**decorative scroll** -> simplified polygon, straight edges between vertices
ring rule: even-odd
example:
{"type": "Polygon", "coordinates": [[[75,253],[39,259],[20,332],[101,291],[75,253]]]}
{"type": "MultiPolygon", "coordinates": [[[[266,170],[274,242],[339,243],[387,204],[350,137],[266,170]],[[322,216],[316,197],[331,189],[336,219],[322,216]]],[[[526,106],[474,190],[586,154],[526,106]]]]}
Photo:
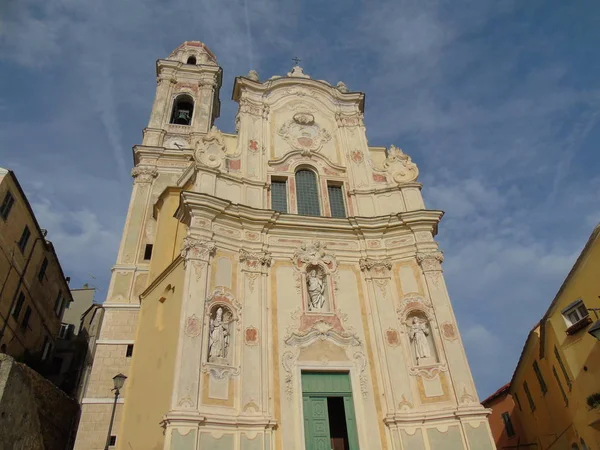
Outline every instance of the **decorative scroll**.
{"type": "Polygon", "coordinates": [[[150,183],[158,176],[158,172],[156,168],[144,167],[134,167],[131,172],[131,175],[134,179],[134,183],[150,183]]]}

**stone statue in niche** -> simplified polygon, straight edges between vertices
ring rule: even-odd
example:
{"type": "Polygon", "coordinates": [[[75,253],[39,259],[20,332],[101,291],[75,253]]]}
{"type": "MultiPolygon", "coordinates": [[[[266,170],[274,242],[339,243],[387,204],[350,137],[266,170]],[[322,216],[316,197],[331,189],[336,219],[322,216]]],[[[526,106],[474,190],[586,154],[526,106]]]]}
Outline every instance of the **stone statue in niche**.
{"type": "Polygon", "coordinates": [[[430,331],[425,320],[421,320],[417,317],[413,317],[412,322],[409,328],[409,336],[414,345],[416,359],[418,366],[422,361],[431,357],[431,351],[427,336],[429,335],[430,331]]]}
{"type": "Polygon", "coordinates": [[[307,279],[307,288],[309,296],[309,303],[308,305],[309,311],[322,311],[325,306],[325,283],[321,274],[316,270],[316,269],[312,269],[308,272],[307,279]]]}
{"type": "Polygon", "coordinates": [[[216,310],[214,317],[211,316],[209,330],[209,353],[208,362],[226,362],[230,341],[230,332],[229,327],[232,320],[232,313],[220,306],[216,310]]]}

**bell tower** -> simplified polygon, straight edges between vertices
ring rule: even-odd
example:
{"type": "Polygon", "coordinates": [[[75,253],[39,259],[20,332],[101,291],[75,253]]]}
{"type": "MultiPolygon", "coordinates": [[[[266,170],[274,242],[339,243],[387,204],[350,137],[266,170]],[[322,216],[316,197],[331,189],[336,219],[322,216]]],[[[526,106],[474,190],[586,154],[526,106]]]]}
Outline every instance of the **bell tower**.
{"type": "Polygon", "coordinates": [[[215,55],[200,41],[186,41],[172,52],[167,59],[158,60],[156,64],[157,82],[156,94],[148,126],[144,131],[143,146],[164,146],[178,148],[189,148],[189,144],[197,134],[207,133],[220,113],[219,91],[222,81],[222,69],[218,66],[215,55]]]}

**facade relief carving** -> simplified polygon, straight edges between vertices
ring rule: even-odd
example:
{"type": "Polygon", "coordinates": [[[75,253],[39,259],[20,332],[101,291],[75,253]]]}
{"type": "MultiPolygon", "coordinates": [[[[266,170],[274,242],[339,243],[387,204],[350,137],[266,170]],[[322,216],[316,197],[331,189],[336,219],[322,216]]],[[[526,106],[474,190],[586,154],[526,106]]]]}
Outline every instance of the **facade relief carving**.
{"type": "Polygon", "coordinates": [[[386,171],[390,174],[393,181],[398,184],[402,183],[415,181],[418,178],[419,172],[416,164],[412,162],[411,158],[407,155],[399,148],[393,145],[388,149],[386,161],[384,164],[386,171]]]}
{"type": "Polygon", "coordinates": [[[199,260],[205,262],[207,262],[210,256],[214,255],[216,251],[216,243],[212,241],[204,241],[188,236],[183,241],[182,248],[180,253],[182,258],[187,262],[189,260],[199,260]]]}
{"type": "Polygon", "coordinates": [[[209,132],[198,140],[194,146],[194,158],[197,163],[217,170],[223,166],[226,159],[226,147],[224,143],[223,136],[220,130],[219,131],[214,125],[209,132]]]}
{"type": "Polygon", "coordinates": [[[417,365],[422,365],[426,362],[430,362],[432,354],[429,342],[427,338],[430,334],[430,330],[425,320],[420,319],[416,316],[413,316],[412,321],[409,326],[409,336],[414,348],[414,352],[417,365]]]}
{"type": "Polygon", "coordinates": [[[156,168],[152,167],[134,167],[131,172],[131,175],[134,179],[134,183],[150,183],[158,176],[158,172],[156,168]]]}
{"type": "Polygon", "coordinates": [[[314,116],[308,112],[299,112],[294,115],[292,120],[288,120],[279,128],[278,133],[291,147],[294,150],[301,151],[303,156],[308,156],[313,152],[318,152],[322,147],[324,143],[328,142],[331,138],[331,134],[326,130],[318,125],[314,120],[314,116]]]}
{"type": "Polygon", "coordinates": [[[228,292],[224,288],[220,287],[213,292],[207,299],[205,303],[206,336],[206,356],[202,371],[210,373],[220,380],[227,375],[237,375],[241,372],[236,360],[237,354],[235,347],[240,331],[241,304],[228,292]]]}

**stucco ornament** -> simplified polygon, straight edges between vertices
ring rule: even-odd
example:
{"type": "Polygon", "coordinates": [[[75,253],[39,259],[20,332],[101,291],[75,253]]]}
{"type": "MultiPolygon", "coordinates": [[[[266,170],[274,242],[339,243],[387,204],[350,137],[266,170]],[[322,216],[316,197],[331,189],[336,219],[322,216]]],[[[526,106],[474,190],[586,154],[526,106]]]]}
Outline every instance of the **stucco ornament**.
{"type": "Polygon", "coordinates": [[[212,241],[203,241],[189,236],[184,238],[181,251],[180,253],[182,258],[186,260],[191,259],[205,259],[216,252],[216,244],[212,241]]]}
{"type": "Polygon", "coordinates": [[[134,179],[134,183],[148,183],[152,182],[154,178],[158,177],[158,172],[156,168],[152,167],[134,167],[131,172],[131,175],[134,179]]]}
{"type": "Polygon", "coordinates": [[[312,269],[309,273],[307,277],[307,286],[309,297],[309,311],[322,311],[325,303],[325,284],[322,276],[318,273],[316,269],[312,269]]]}
{"type": "Polygon", "coordinates": [[[334,271],[337,267],[337,263],[334,254],[328,251],[326,245],[319,241],[315,240],[310,242],[303,242],[295,252],[292,258],[295,266],[299,269],[301,269],[309,265],[325,265],[330,271],[334,271]]]}
{"type": "Polygon", "coordinates": [[[349,91],[348,87],[346,85],[343,81],[339,81],[336,86],[336,87],[340,92],[344,93],[348,93],[349,91]]]}
{"type": "Polygon", "coordinates": [[[431,357],[431,352],[427,338],[430,332],[425,321],[421,321],[418,317],[413,317],[409,330],[410,338],[415,348],[415,354],[418,366],[422,360],[431,357]]]}
{"type": "Polygon", "coordinates": [[[246,77],[251,80],[254,81],[258,82],[259,80],[259,76],[257,71],[255,70],[250,70],[247,75],[246,77]]]}
{"type": "Polygon", "coordinates": [[[391,176],[394,182],[401,183],[414,181],[418,178],[419,172],[416,164],[412,162],[411,158],[407,155],[399,148],[393,145],[388,149],[386,161],[384,164],[385,169],[391,176]]]}
{"type": "Polygon", "coordinates": [[[222,308],[224,307],[218,307],[215,312],[215,316],[210,319],[209,344],[209,362],[219,362],[227,357],[230,341],[229,337],[230,335],[229,328],[230,324],[233,320],[231,312],[222,308]]]}
{"type": "Polygon", "coordinates": [[[326,130],[318,125],[314,120],[314,116],[308,112],[301,112],[294,115],[292,119],[287,121],[279,128],[278,133],[293,149],[301,151],[303,156],[308,156],[313,152],[317,152],[321,149],[323,145],[331,139],[331,134],[326,130]]]}
{"type": "Polygon", "coordinates": [[[221,131],[220,131],[214,125],[208,133],[195,143],[194,157],[197,163],[213,168],[219,168],[223,165],[226,158],[226,149],[221,131]]]}

